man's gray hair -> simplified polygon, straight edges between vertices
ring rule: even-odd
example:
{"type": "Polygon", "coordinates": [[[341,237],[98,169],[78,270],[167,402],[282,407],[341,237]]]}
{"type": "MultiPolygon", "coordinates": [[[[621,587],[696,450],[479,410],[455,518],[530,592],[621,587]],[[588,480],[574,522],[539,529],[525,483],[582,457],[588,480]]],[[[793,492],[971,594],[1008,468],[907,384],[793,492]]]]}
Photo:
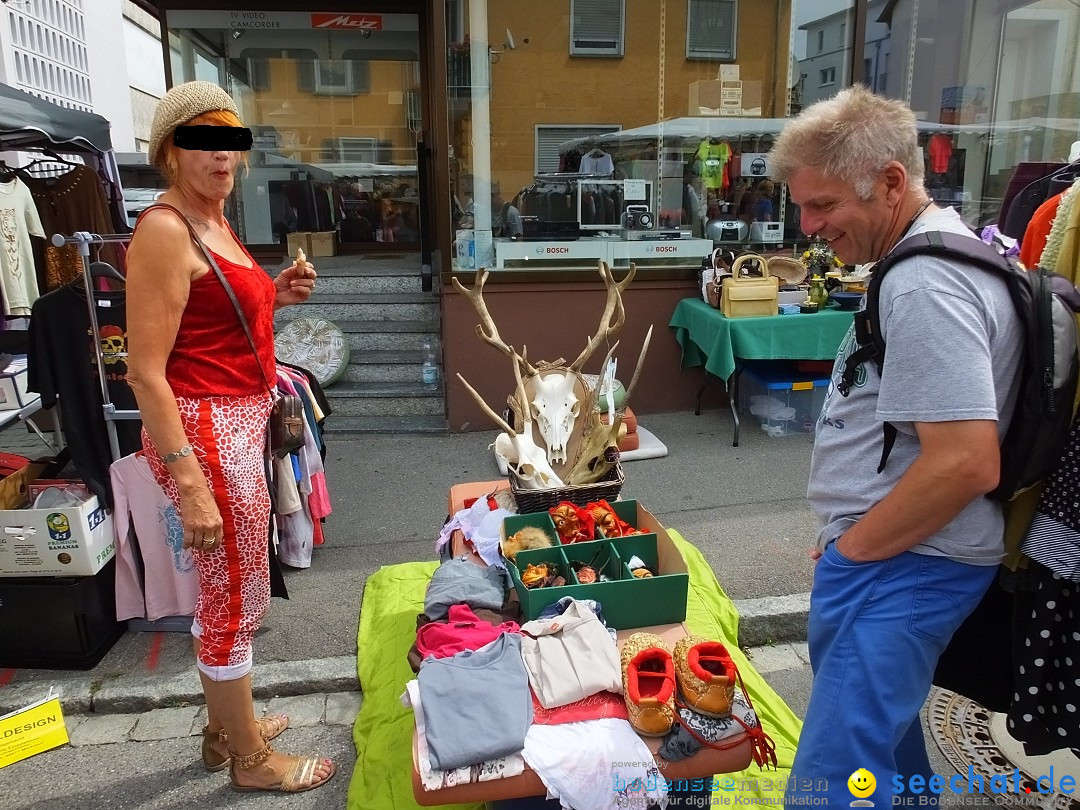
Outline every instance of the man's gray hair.
{"type": "Polygon", "coordinates": [[[773,179],[786,182],[801,168],[808,168],[851,183],[862,200],[870,200],[874,183],[886,165],[893,160],[899,162],[907,171],[910,188],[923,186],[924,169],[918,150],[916,116],[904,102],[873,94],[864,85],[856,85],[830,98],[809,106],[786,125],[769,154],[770,170],[773,179]]]}

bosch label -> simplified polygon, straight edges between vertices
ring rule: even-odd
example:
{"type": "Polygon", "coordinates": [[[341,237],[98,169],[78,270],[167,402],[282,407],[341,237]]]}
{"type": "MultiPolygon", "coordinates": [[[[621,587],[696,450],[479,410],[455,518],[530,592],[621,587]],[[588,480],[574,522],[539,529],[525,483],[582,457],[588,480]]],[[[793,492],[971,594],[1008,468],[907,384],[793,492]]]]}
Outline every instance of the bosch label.
{"type": "Polygon", "coordinates": [[[566,247],[549,247],[545,249],[547,254],[569,254],[570,250],[566,247]]]}

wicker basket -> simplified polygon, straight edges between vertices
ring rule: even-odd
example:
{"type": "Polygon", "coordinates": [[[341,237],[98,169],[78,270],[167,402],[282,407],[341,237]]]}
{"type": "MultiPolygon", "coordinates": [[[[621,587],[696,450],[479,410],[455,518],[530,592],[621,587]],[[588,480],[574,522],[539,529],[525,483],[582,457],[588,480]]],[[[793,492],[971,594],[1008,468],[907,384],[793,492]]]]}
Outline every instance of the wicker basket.
{"type": "Polygon", "coordinates": [[[508,474],[511,492],[516,502],[520,513],[546,512],[564,500],[581,507],[591,502],[602,500],[612,501],[618,498],[624,483],[624,475],[620,462],[616,461],[611,470],[600,480],[590,484],[567,486],[538,490],[525,489],[520,486],[518,478],[511,469],[508,474]]]}

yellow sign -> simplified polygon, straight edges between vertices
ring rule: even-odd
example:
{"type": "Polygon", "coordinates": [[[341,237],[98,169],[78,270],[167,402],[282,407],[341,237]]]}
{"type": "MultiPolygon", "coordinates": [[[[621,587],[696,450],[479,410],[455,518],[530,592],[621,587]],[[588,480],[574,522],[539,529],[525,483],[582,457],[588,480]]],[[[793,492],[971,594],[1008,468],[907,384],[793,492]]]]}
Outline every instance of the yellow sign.
{"type": "Polygon", "coordinates": [[[0,768],[22,760],[34,755],[68,743],[69,739],[58,698],[46,698],[41,701],[6,715],[0,717],[0,768]]]}

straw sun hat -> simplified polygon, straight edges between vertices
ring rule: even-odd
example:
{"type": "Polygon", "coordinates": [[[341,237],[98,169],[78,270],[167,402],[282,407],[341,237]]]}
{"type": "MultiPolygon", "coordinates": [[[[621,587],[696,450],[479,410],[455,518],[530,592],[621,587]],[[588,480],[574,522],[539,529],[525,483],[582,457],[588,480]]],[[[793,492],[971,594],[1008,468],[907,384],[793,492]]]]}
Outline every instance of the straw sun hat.
{"type": "Polygon", "coordinates": [[[192,81],[173,87],[163,96],[156,108],[152,125],[148,151],[151,164],[158,165],[161,158],[161,148],[166,139],[170,137],[177,126],[181,125],[202,114],[213,111],[226,110],[238,115],[238,110],[232,98],[220,86],[204,81],[192,81]]]}

